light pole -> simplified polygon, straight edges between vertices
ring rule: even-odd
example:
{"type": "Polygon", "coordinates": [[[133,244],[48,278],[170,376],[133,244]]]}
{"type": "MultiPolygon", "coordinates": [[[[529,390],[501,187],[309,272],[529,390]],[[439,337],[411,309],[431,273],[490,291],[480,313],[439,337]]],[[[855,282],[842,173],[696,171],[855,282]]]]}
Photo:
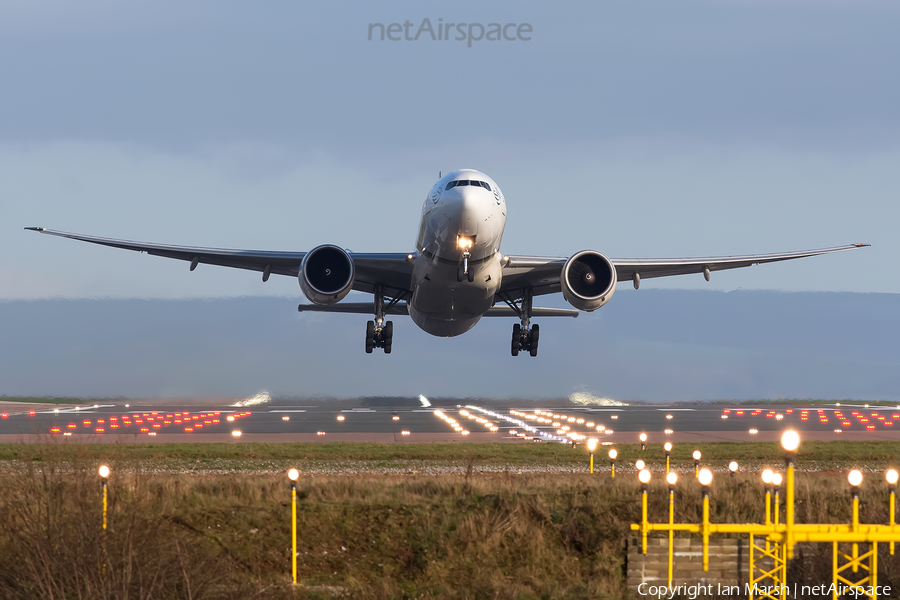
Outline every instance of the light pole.
{"type": "Polygon", "coordinates": [[[617,455],[617,451],[614,449],[610,449],[608,453],[609,458],[611,463],[611,478],[614,479],[615,477],[615,463],[617,455]]]}
{"type": "Polygon", "coordinates": [[[587,440],[587,446],[589,450],[590,454],[590,473],[592,474],[594,471],[594,452],[598,443],[598,439],[592,438],[587,440]]]}
{"type": "Polygon", "coordinates": [[[666,476],[666,481],[668,485],[669,515],[668,550],[668,584],[671,588],[673,580],[673,561],[674,551],[673,547],[674,539],[674,530],[671,526],[674,525],[674,496],[676,483],[678,478],[677,473],[673,472],[669,472],[666,476]]]}
{"type": "Polygon", "coordinates": [[[779,499],[780,487],[783,480],[782,474],[775,472],[772,477],[772,485],[774,493],[774,504],[773,508],[774,518],[774,523],[776,527],[778,526],[780,517],[780,503],[779,499]]]}
{"type": "Polygon", "coordinates": [[[672,448],[672,443],[667,441],[664,445],[665,456],[666,460],[666,473],[668,474],[670,471],[670,455],[672,448]]]}
{"type": "Polygon", "coordinates": [[[708,468],[704,468],[699,471],[697,478],[701,485],[701,490],[703,506],[703,522],[702,526],[703,544],[703,570],[708,572],[708,554],[709,524],[709,497],[710,487],[713,477],[712,473],[708,468]]]}
{"type": "MultiPolygon", "coordinates": [[[[889,487],[889,524],[893,527],[895,524],[895,499],[897,483],[900,475],[896,469],[890,469],[886,472],[885,477],[889,487]]],[[[894,555],[894,542],[890,542],[890,554],[894,555]]]]}
{"type": "MultiPolygon", "coordinates": [[[[852,507],[852,532],[857,533],[859,529],[859,500],[860,488],[863,478],[862,473],[858,470],[854,469],[849,472],[848,477],[848,481],[851,487],[852,507]]],[[[853,564],[852,569],[854,573],[858,571],[857,567],[858,551],[858,543],[852,543],[852,552],[853,564]]]]}
{"type": "Polygon", "coordinates": [[[107,527],[108,487],[108,481],[111,471],[108,465],[103,465],[99,466],[98,473],[101,479],[102,489],[102,545],[103,561],[102,572],[105,576],[106,568],[107,549],[106,536],[107,527]]]}
{"type": "Polygon", "coordinates": [[[774,473],[771,469],[765,469],[761,474],[761,478],[764,484],[765,494],[765,524],[767,525],[771,524],[771,486],[774,473]]]}
{"type": "Polygon", "coordinates": [[[695,471],[695,477],[699,477],[699,468],[701,456],[701,452],[698,450],[694,450],[692,456],[694,461],[695,471]]]}
{"type": "Polygon", "coordinates": [[[649,470],[645,469],[641,469],[638,477],[641,484],[642,504],[642,554],[646,555],[647,539],[647,533],[648,529],[647,525],[648,509],[648,485],[651,478],[651,474],[649,470]]]}
{"type": "Polygon", "coordinates": [[[299,471],[295,468],[291,468],[288,472],[288,477],[291,482],[292,496],[292,584],[297,585],[297,580],[297,501],[296,484],[299,477],[299,471]]]}
{"type": "Polygon", "coordinates": [[[738,463],[735,461],[731,461],[728,466],[730,474],[730,477],[733,479],[739,467],[738,463]]]}
{"type": "Polygon", "coordinates": [[[647,434],[645,433],[641,433],[639,437],[641,444],[641,449],[643,452],[646,448],[647,434]]]}
{"type": "Polygon", "coordinates": [[[793,558],[793,539],[792,534],[794,522],[794,461],[800,442],[799,434],[793,430],[787,430],[782,434],[781,442],[784,452],[785,470],[786,468],[786,514],[785,518],[786,530],[786,541],[787,559],[793,558]]]}

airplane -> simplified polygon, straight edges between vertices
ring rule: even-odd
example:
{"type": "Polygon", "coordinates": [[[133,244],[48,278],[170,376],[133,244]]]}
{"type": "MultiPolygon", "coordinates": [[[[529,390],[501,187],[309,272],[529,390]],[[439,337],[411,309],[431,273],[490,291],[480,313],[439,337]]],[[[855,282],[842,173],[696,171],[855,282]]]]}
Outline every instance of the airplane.
{"type": "Polygon", "coordinates": [[[38,227],[25,228],[36,232],[190,262],[191,272],[201,263],[262,272],[263,283],[273,274],[298,278],[300,289],[311,304],[300,304],[298,311],[374,314],[366,326],[365,351],[371,354],[376,347],[389,354],[392,348],[393,324],[388,315],[408,315],[419,328],[433,336],[450,337],[468,332],[485,316],[517,317],[520,322],[513,325],[510,349],[513,357],[524,351],[536,357],[540,338],[540,325],[530,323],[534,317],[576,317],[581,311],[590,312],[603,307],[612,297],[619,282],[630,281],[637,290],[644,279],[702,273],[708,282],[711,272],[856,249],[869,244],[857,244],[805,251],[754,255],[664,259],[612,259],[595,250],[582,250],[566,258],[501,254],[500,248],[507,217],[506,198],[495,181],[480,171],[464,168],[439,177],[425,198],[413,253],[355,253],[327,243],[306,252],[261,251],[207,248],[146,243],[75,234],[38,227]],[[533,307],[534,297],[560,292],[572,309],[533,307]],[[351,290],[374,294],[372,303],[341,303],[351,290]]]}

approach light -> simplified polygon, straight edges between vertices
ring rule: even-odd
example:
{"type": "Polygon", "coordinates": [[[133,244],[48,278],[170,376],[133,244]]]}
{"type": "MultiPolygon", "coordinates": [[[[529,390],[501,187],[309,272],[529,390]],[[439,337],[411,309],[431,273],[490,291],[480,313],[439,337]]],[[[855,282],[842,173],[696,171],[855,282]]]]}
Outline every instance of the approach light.
{"type": "Polygon", "coordinates": [[[704,468],[699,471],[698,479],[701,485],[705,487],[709,486],[712,482],[713,476],[712,472],[708,468],[704,468]]]}
{"type": "Polygon", "coordinates": [[[783,433],[781,440],[781,445],[786,452],[793,453],[797,451],[800,443],[800,438],[798,433],[793,430],[788,430],[783,433]]]}
{"type": "Polygon", "coordinates": [[[296,482],[298,480],[299,476],[299,471],[295,468],[291,468],[288,472],[288,477],[292,482],[296,482]]]}
{"type": "Polygon", "coordinates": [[[898,471],[894,469],[890,469],[885,473],[885,478],[888,484],[892,485],[896,485],[898,483],[898,479],[900,479],[900,475],[898,475],[898,471]]]}
{"type": "Polygon", "coordinates": [[[735,461],[731,461],[728,466],[729,470],[732,474],[732,475],[736,472],[737,472],[739,466],[737,462],[735,461]]]}
{"type": "Polygon", "coordinates": [[[639,481],[643,484],[648,484],[651,478],[651,474],[650,471],[646,469],[642,469],[639,473],[639,481]]]}
{"type": "Polygon", "coordinates": [[[111,471],[110,470],[109,466],[105,465],[101,465],[98,470],[98,473],[101,478],[106,479],[109,477],[111,471]]]}
{"type": "Polygon", "coordinates": [[[240,430],[233,430],[231,433],[231,434],[234,438],[238,438],[241,437],[242,433],[240,430]]]}
{"type": "Polygon", "coordinates": [[[593,453],[596,448],[598,444],[598,440],[594,438],[592,438],[587,440],[587,446],[590,452],[593,453]]]}
{"type": "Polygon", "coordinates": [[[861,485],[863,478],[861,471],[854,469],[849,472],[848,477],[848,481],[850,485],[854,487],[858,487],[861,485]]]}
{"type": "Polygon", "coordinates": [[[767,485],[772,484],[774,472],[770,469],[765,469],[761,474],[762,481],[767,485]]]}
{"type": "Polygon", "coordinates": [[[641,433],[639,437],[639,438],[641,442],[645,442],[647,441],[647,437],[646,433],[641,433]]]}
{"type": "Polygon", "coordinates": [[[664,445],[664,449],[666,453],[671,452],[672,448],[673,447],[671,442],[666,442],[664,445]]]}
{"type": "Polygon", "coordinates": [[[778,487],[782,484],[783,478],[781,474],[776,472],[777,473],[773,473],[772,480],[772,484],[774,487],[778,487]]]}
{"type": "Polygon", "coordinates": [[[617,450],[615,449],[610,449],[608,453],[608,455],[611,460],[615,460],[617,456],[617,450]]]}
{"type": "Polygon", "coordinates": [[[692,454],[693,458],[695,461],[699,461],[701,457],[701,453],[699,450],[695,450],[692,454]]]}
{"type": "Polygon", "coordinates": [[[672,471],[671,471],[666,475],[666,479],[667,483],[671,486],[674,486],[677,482],[678,476],[676,472],[672,471]]]}
{"type": "Polygon", "coordinates": [[[639,471],[641,471],[645,470],[646,464],[642,459],[638,459],[635,464],[635,468],[639,471]]]}

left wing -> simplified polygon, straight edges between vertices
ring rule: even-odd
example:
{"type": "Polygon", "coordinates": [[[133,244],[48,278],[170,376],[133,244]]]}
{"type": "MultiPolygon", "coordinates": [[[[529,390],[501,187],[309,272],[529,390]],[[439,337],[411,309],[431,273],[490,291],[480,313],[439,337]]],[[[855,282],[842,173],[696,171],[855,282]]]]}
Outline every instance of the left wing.
{"type": "MultiPolygon", "coordinates": [[[[117,248],[135,251],[189,262],[193,271],[199,263],[263,272],[263,282],[272,274],[297,277],[305,252],[264,251],[209,248],[138,242],[77,234],[36,227],[28,227],[27,230],[117,248]]],[[[409,291],[412,271],[412,265],[406,254],[392,253],[348,253],[353,260],[356,272],[353,290],[373,293],[375,285],[380,285],[401,291],[409,291]]]]}
{"type": "MultiPolygon", "coordinates": [[[[697,273],[701,273],[745,267],[757,264],[769,263],[857,249],[870,244],[853,244],[843,246],[814,250],[766,254],[696,258],[654,259],[610,259],[616,270],[618,281],[633,281],[637,284],[643,279],[697,273]]],[[[550,294],[561,291],[559,279],[562,268],[568,259],[564,257],[535,257],[511,255],[505,258],[501,293],[516,295],[518,291],[531,287],[534,295],[550,294]]]]}

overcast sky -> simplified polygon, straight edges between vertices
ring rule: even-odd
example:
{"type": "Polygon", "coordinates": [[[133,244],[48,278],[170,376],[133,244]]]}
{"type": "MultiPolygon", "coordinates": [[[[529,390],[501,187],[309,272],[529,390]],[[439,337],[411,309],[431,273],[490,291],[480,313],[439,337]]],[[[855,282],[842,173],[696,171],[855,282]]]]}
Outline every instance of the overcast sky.
{"type": "MultiPolygon", "coordinates": [[[[755,289],[900,293],[897,265],[900,258],[900,80],[898,73],[900,6],[896,1],[671,1],[579,3],[513,2],[145,2],[13,0],[0,5],[0,299],[77,298],[188,298],[273,295],[301,299],[297,281],[276,276],[264,285],[257,274],[202,266],[191,274],[183,263],[23,232],[28,225],[138,240],[223,247],[299,250],[330,242],[358,251],[406,251],[412,249],[421,201],[440,172],[468,166],[487,172],[504,189],[509,208],[504,252],[564,256],[589,247],[615,257],[673,257],[788,251],[867,241],[871,249],[714,275],[709,284],[699,276],[647,281],[650,288],[755,289]],[[530,24],[530,41],[368,40],[369,24],[411,23],[414,31],[426,17],[431,23],[530,24]]],[[[359,318],[334,321],[362,336],[359,318]]]]}

